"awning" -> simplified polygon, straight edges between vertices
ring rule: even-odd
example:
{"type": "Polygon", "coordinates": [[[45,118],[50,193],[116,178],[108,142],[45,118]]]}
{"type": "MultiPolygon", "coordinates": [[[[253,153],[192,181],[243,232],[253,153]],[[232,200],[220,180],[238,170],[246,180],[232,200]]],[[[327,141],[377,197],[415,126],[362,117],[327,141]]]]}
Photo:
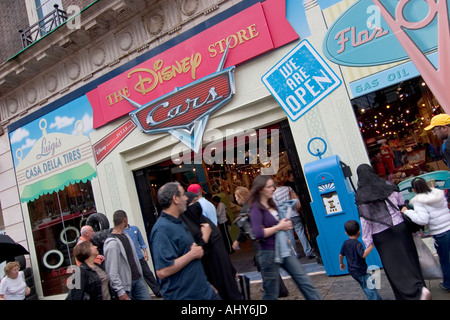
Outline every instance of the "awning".
{"type": "Polygon", "coordinates": [[[33,201],[37,199],[41,196],[45,194],[50,194],[62,190],[69,185],[87,181],[97,177],[97,173],[88,162],[84,164],[55,175],[43,180],[37,182],[31,185],[26,186],[23,191],[21,195],[21,202],[28,202],[33,201]]]}

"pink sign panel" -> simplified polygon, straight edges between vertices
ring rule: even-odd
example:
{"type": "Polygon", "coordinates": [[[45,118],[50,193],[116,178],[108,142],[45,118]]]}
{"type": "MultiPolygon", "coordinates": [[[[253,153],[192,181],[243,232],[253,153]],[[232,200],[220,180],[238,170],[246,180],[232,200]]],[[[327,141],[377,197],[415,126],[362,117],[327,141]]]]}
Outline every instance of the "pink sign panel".
{"type": "Polygon", "coordinates": [[[269,0],[259,3],[225,20],[179,44],[102,84],[87,94],[88,99],[93,108],[94,128],[102,126],[136,109],[122,97],[124,96],[140,104],[145,104],[172,91],[177,87],[181,87],[215,72],[228,43],[229,51],[225,67],[237,65],[290,42],[299,39],[297,34],[286,19],[286,9],[285,0],[269,0]]]}
{"type": "Polygon", "coordinates": [[[96,161],[97,165],[111,152],[112,152],[117,145],[121,142],[137,127],[135,123],[130,119],[110,133],[102,139],[93,145],[94,154],[96,161]]]}

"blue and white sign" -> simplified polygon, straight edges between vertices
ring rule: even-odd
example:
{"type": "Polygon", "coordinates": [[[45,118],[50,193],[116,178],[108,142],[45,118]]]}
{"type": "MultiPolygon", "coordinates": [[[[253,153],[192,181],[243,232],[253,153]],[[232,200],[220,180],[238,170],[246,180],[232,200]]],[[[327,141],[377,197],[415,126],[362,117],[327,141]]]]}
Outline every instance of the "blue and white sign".
{"type": "Polygon", "coordinates": [[[341,81],[307,40],[303,40],[298,45],[273,67],[262,77],[262,81],[292,121],[296,121],[303,115],[339,86],[341,81]]]}

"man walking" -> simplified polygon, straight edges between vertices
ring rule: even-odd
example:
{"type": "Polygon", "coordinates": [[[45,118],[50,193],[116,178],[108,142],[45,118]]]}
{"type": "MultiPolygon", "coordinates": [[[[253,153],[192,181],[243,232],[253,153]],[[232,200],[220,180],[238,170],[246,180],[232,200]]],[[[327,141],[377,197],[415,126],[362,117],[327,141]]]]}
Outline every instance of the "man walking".
{"type": "Polygon", "coordinates": [[[144,279],[155,295],[157,297],[161,297],[160,287],[155,278],[147,263],[149,257],[148,256],[147,247],[140,231],[137,226],[132,226],[128,225],[124,230],[124,231],[133,241],[135,248],[143,273],[144,279]]]}
{"type": "Polygon", "coordinates": [[[128,226],[128,221],[126,213],[122,210],[117,210],[113,216],[114,228],[104,243],[105,268],[110,280],[112,288],[116,291],[119,300],[129,300],[132,298],[136,300],[152,300],[148,290],[142,278],[142,269],[136,251],[133,247],[133,242],[129,236],[124,233],[124,229],[128,226]]]}
{"type": "Polygon", "coordinates": [[[192,184],[188,187],[187,191],[195,193],[202,208],[202,214],[208,218],[217,226],[218,222],[218,220],[215,206],[209,201],[205,198],[203,196],[203,191],[200,185],[198,184],[192,184]]]}
{"type": "MultiPolygon", "coordinates": [[[[161,281],[161,289],[164,300],[215,300],[220,299],[216,292],[208,282],[200,259],[204,253],[202,247],[197,245],[193,237],[179,217],[186,210],[187,204],[187,198],[184,194],[184,190],[178,182],[172,182],[164,185],[159,189],[157,194],[158,202],[163,211],[152,229],[151,236],[151,248],[157,276],[161,281]]],[[[206,235],[211,233],[211,227],[207,224],[202,224],[201,228],[202,234],[206,235]]]]}

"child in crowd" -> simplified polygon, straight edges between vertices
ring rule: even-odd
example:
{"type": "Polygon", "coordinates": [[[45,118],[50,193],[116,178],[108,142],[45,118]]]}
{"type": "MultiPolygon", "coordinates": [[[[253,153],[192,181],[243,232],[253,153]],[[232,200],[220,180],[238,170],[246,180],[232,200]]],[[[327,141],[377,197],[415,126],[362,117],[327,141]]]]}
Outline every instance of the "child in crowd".
{"type": "Polygon", "coordinates": [[[373,243],[366,250],[358,239],[361,232],[358,222],[354,220],[349,220],[344,225],[346,233],[350,238],[344,242],[341,249],[339,257],[340,265],[340,269],[344,271],[345,270],[344,257],[345,256],[347,260],[349,274],[356,280],[363,290],[366,295],[368,300],[382,300],[377,291],[374,285],[368,285],[371,275],[367,271],[367,265],[365,259],[372,250],[373,248],[373,243]]]}

